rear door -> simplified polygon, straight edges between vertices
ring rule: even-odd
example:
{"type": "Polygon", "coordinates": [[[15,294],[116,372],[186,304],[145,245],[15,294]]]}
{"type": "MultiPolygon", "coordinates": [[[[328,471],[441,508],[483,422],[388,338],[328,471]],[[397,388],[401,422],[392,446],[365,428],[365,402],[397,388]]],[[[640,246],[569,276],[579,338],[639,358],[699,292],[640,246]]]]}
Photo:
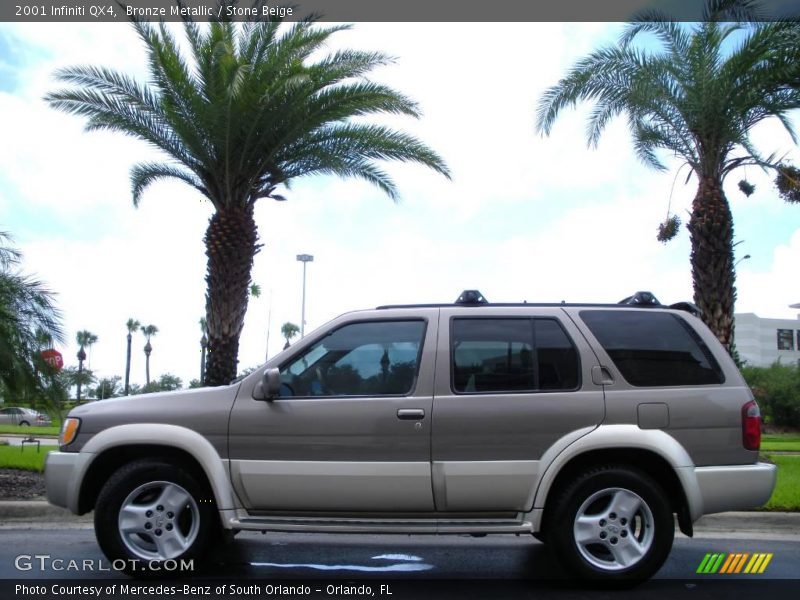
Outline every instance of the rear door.
{"type": "Polygon", "coordinates": [[[594,355],[575,326],[558,307],[541,309],[488,307],[473,311],[468,308],[446,308],[441,311],[433,412],[432,471],[436,508],[440,511],[522,511],[531,509],[536,484],[540,476],[542,455],[557,441],[569,433],[598,425],[604,417],[603,390],[592,382],[591,369],[596,363],[594,355]]]}

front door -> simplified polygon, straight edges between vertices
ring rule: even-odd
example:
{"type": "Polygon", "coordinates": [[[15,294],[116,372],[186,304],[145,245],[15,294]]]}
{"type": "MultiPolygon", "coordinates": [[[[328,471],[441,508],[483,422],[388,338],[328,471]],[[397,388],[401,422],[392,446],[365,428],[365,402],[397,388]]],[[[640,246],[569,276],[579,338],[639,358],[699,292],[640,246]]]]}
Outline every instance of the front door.
{"type": "Polygon", "coordinates": [[[433,360],[423,359],[424,354],[434,352],[439,310],[421,309],[412,315],[397,316],[397,311],[384,311],[379,320],[335,322],[327,332],[322,332],[279,365],[282,387],[280,398],[260,402],[249,397],[237,398],[230,418],[230,466],[233,485],[246,507],[259,511],[355,511],[362,512],[432,511],[434,507],[431,486],[430,443],[433,373],[433,360]]]}

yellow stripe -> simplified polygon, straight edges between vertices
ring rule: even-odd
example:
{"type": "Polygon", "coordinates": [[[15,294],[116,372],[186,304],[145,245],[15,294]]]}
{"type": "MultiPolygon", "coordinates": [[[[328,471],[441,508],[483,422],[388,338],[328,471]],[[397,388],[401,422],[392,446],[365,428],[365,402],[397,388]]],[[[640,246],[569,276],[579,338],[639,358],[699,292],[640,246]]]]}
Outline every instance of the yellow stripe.
{"type": "Polygon", "coordinates": [[[746,573],[755,573],[758,569],[758,565],[760,565],[762,560],[764,560],[764,554],[754,554],[749,563],[747,563],[747,568],[743,571],[746,573]]]}
{"type": "Polygon", "coordinates": [[[758,572],[759,574],[764,572],[767,566],[771,560],[773,556],[773,553],[768,553],[770,554],[766,554],[766,557],[760,568],[758,572]]]}
{"type": "Polygon", "coordinates": [[[753,558],[744,573],[757,573],[758,569],[765,557],[765,554],[761,553],[753,554],[753,558]]]}
{"type": "Polygon", "coordinates": [[[738,555],[732,554],[730,554],[720,570],[718,571],[721,573],[727,573],[727,569],[738,555]]]}

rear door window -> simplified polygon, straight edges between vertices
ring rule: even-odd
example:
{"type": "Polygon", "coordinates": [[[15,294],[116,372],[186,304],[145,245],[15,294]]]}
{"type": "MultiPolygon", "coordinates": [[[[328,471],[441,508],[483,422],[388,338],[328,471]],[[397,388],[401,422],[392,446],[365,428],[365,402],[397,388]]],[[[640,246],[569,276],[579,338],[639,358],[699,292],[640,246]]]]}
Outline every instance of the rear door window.
{"type": "Polygon", "coordinates": [[[579,383],[579,371],[577,351],[559,323],[554,319],[508,318],[455,318],[452,323],[451,344],[451,358],[452,390],[457,393],[530,392],[534,391],[576,389],[579,383]]]}
{"type": "Polygon", "coordinates": [[[679,316],[671,313],[625,310],[585,310],[580,312],[580,317],[603,347],[622,375],[631,385],[642,387],[722,384],[724,378],[720,368],[709,349],[689,324],[679,316]]]}

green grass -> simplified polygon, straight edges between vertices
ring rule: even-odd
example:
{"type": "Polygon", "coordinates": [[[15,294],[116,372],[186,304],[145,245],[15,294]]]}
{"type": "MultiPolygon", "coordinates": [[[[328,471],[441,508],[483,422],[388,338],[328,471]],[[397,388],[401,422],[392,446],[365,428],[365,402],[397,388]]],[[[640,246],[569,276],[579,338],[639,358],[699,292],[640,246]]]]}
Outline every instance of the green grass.
{"type": "Polygon", "coordinates": [[[26,445],[22,450],[20,446],[7,446],[0,446],[0,468],[7,468],[43,472],[45,459],[49,452],[58,448],[50,446],[46,447],[42,446],[38,454],[35,446],[26,445]]]}
{"type": "Polygon", "coordinates": [[[777,483],[775,490],[768,503],[764,506],[764,510],[787,511],[800,511],[800,456],[784,455],[770,455],[769,459],[778,466],[777,483]]]}
{"type": "Polygon", "coordinates": [[[769,434],[762,436],[761,445],[761,450],[769,452],[773,451],[796,452],[800,452],[800,435],[796,434],[769,434]]]}
{"type": "Polygon", "coordinates": [[[60,432],[60,423],[49,426],[29,426],[7,425],[0,425],[0,434],[20,434],[36,436],[45,435],[52,435],[57,436],[60,432]]]}

